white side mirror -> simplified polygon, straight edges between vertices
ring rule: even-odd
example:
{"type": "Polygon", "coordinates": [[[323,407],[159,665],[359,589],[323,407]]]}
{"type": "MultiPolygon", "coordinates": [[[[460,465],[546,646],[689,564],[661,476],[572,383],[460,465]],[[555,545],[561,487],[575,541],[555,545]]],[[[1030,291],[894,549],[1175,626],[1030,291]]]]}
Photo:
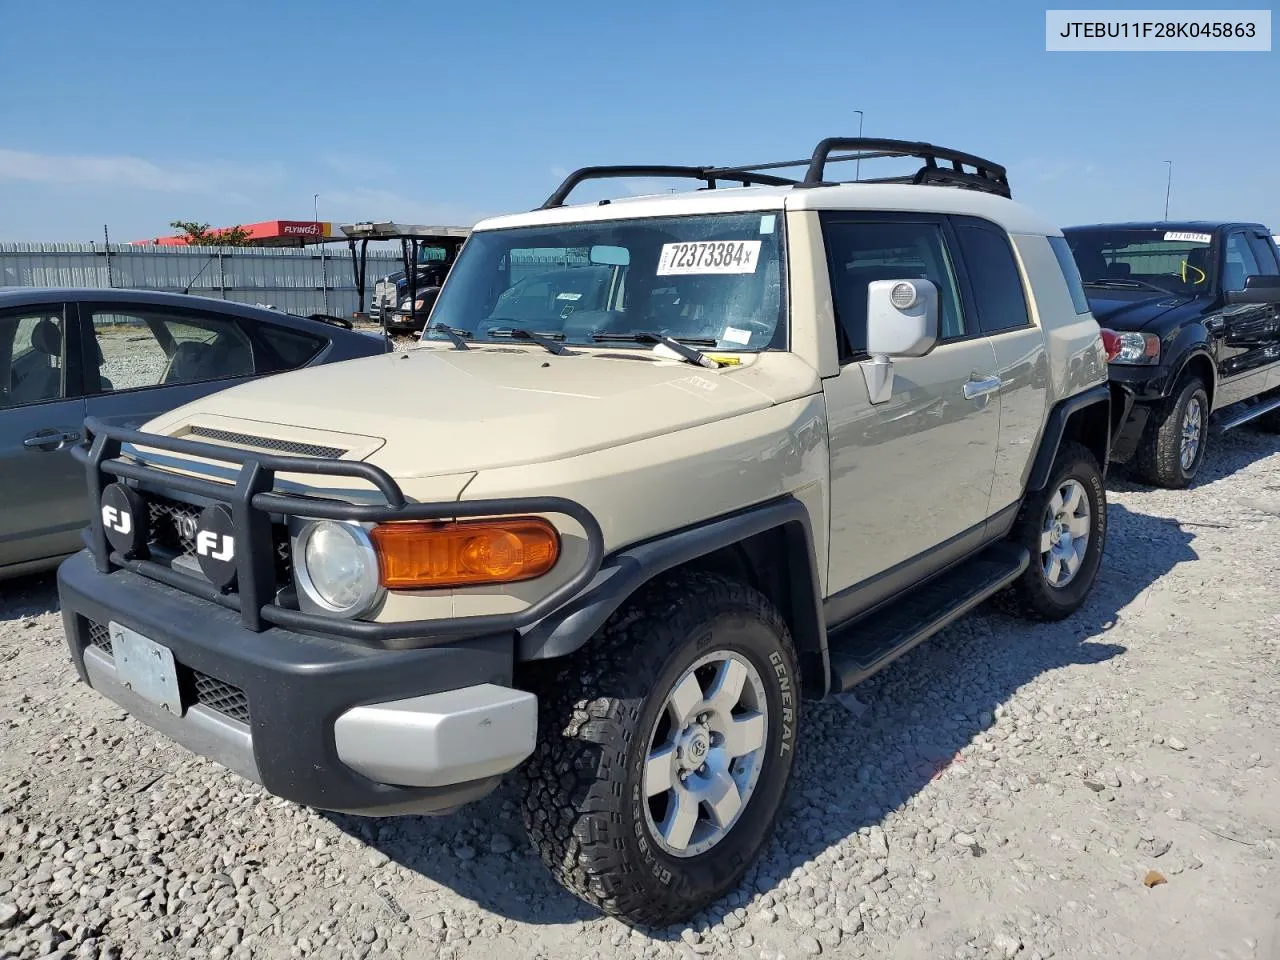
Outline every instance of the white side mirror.
{"type": "Polygon", "coordinates": [[[938,290],[934,283],[926,279],[874,280],[868,284],[867,351],[872,357],[920,357],[930,352],[937,343],[939,328],[938,290]]]}

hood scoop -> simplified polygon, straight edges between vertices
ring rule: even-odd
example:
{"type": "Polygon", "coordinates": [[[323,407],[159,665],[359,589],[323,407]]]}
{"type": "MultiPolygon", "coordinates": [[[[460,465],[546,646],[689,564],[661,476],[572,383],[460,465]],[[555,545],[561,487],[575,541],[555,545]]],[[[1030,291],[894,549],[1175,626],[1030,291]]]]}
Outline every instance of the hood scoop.
{"type": "Polygon", "coordinates": [[[341,458],[349,451],[345,448],[279,439],[197,425],[192,425],[183,432],[183,438],[212,441],[242,448],[266,450],[288,456],[334,459],[341,458]]]}

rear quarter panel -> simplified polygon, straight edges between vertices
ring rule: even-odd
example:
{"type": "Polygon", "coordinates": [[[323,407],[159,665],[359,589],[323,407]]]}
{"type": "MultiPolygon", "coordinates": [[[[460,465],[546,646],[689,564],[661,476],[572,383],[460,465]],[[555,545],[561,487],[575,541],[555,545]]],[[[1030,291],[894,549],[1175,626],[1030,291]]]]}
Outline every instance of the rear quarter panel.
{"type": "Polygon", "coordinates": [[[1105,352],[1100,337],[1100,327],[1091,312],[1077,313],[1061,269],[1046,236],[1015,233],[1012,238],[1029,283],[1033,309],[1044,336],[1048,359],[1049,383],[1048,404],[1050,408],[1058,402],[1098,384],[1107,382],[1108,376],[1105,352]]]}

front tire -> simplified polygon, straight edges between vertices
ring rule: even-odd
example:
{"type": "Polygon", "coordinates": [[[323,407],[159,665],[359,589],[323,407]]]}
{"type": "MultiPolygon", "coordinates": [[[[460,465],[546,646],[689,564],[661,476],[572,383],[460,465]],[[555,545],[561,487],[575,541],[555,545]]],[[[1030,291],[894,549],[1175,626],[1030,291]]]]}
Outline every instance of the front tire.
{"type": "Polygon", "coordinates": [[[682,922],[735,887],[770,838],[791,777],[799,712],[799,674],[793,643],[782,616],[760,593],[737,581],[707,573],[686,572],[657,579],[616,613],[582,652],[568,659],[540,692],[540,741],[525,769],[528,787],[524,807],[525,824],[548,869],[569,892],[605,912],[636,924],[659,926],[682,922]]]}
{"type": "Polygon", "coordinates": [[[1203,462],[1208,438],[1209,401],[1204,383],[1198,376],[1189,376],[1181,381],[1163,419],[1146,428],[1138,452],[1138,472],[1149,484],[1169,489],[1180,489],[1191,485],[1203,462]]]}
{"type": "Polygon", "coordinates": [[[1049,481],[1043,489],[1027,495],[1010,535],[1011,542],[1028,549],[1032,557],[1028,568],[1010,588],[997,596],[998,603],[1010,613],[1030,619],[1055,622],[1073,614],[1084,602],[1097,577],[1106,538],[1107,506],[1103,474],[1093,453],[1079,443],[1069,442],[1062,445],[1049,481]]]}

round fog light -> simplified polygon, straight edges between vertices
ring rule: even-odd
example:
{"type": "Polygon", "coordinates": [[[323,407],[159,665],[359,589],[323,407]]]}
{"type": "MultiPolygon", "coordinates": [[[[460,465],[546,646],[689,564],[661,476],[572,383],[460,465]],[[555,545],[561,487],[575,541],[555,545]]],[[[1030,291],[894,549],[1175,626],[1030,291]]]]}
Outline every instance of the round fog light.
{"type": "Polygon", "coordinates": [[[307,525],[298,538],[295,559],[299,587],[313,603],[331,612],[348,617],[355,617],[367,611],[377,597],[379,590],[379,575],[377,559],[366,531],[357,524],[320,520],[307,525]]]}

